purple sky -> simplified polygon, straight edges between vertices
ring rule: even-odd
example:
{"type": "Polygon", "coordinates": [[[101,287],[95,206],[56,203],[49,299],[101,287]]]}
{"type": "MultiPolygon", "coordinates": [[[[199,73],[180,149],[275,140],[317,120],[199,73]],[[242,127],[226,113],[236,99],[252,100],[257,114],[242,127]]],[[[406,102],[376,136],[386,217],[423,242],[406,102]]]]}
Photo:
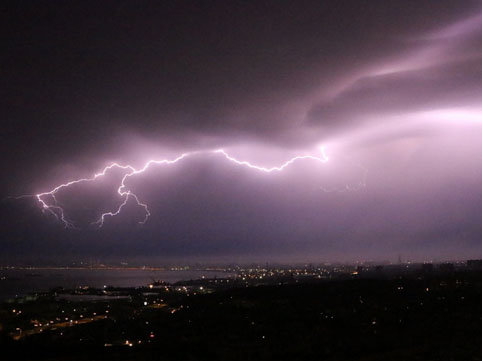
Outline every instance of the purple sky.
{"type": "Polygon", "coordinates": [[[148,206],[151,215],[144,225],[145,210],[130,199],[117,217],[107,217],[101,229],[90,225],[104,212],[115,211],[124,200],[116,192],[124,172],[114,169],[94,182],[85,182],[64,188],[55,195],[69,220],[81,229],[66,229],[32,197],[1,202],[0,261],[57,261],[86,258],[156,261],[331,261],[416,259],[435,260],[482,257],[482,2],[478,1],[312,1],[90,2],[11,2],[1,5],[4,51],[0,69],[2,81],[1,197],[47,192],[65,182],[94,175],[112,162],[142,168],[149,159],[172,159],[185,152],[223,149],[235,158],[265,167],[277,166],[297,155],[323,156],[319,145],[324,145],[329,162],[297,161],[280,172],[267,173],[230,162],[219,153],[199,153],[172,165],[155,165],[126,181],[129,190],[148,206]]]}

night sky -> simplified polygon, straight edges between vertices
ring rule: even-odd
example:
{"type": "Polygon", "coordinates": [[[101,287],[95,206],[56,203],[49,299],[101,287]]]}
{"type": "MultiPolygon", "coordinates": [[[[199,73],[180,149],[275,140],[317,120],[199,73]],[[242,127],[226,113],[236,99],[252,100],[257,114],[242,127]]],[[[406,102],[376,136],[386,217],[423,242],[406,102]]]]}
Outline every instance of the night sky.
{"type": "Polygon", "coordinates": [[[123,260],[144,262],[205,261],[294,261],[299,262],[371,260],[436,260],[482,258],[482,1],[423,0],[249,1],[3,1],[0,5],[1,22],[0,93],[1,110],[0,262],[63,262],[82,259],[123,260]],[[149,207],[150,218],[141,226],[146,211],[130,198],[118,216],[106,218],[103,227],[91,224],[104,212],[114,212],[124,199],[116,192],[124,171],[115,168],[93,182],[82,182],[55,193],[56,200],[76,229],[68,229],[53,214],[45,210],[34,195],[47,192],[68,181],[91,177],[113,162],[141,169],[148,160],[173,159],[183,153],[202,151],[172,165],[154,165],[127,181],[128,189],[149,207]],[[301,160],[278,172],[267,173],[234,163],[211,151],[221,148],[238,160],[265,167],[277,166],[297,155],[323,156],[319,146],[323,146],[329,162],[301,160]]]}

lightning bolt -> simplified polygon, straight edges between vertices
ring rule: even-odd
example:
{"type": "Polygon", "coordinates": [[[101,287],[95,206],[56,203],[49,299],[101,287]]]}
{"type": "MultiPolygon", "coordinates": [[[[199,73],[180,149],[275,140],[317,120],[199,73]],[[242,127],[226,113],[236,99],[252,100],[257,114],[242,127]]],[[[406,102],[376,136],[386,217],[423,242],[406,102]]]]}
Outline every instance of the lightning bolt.
{"type": "MultiPolygon", "coordinates": [[[[142,167],[137,169],[130,165],[122,165],[117,163],[113,163],[107,166],[100,172],[95,174],[89,178],[82,178],[70,181],[59,185],[49,191],[34,195],[39,203],[43,211],[51,214],[64,224],[65,228],[76,228],[75,223],[68,218],[62,206],[57,200],[56,195],[59,191],[79,183],[92,182],[106,175],[109,170],[116,168],[126,172],[121,179],[117,192],[122,201],[118,207],[114,210],[102,213],[98,219],[90,224],[102,227],[107,217],[113,217],[121,213],[129,200],[133,200],[138,206],[144,209],[145,215],[143,219],[138,223],[145,224],[149,218],[151,214],[147,204],[142,202],[137,195],[127,188],[126,183],[128,179],[145,172],[152,166],[167,165],[172,165],[194,155],[201,154],[218,154],[228,161],[240,166],[266,173],[280,172],[294,163],[299,161],[306,160],[325,163],[329,160],[324,147],[320,147],[321,156],[309,155],[296,156],[290,159],[278,166],[270,167],[263,167],[244,160],[240,160],[232,156],[222,149],[184,153],[172,159],[152,160],[147,161],[142,167]]],[[[365,180],[360,182],[360,186],[364,186],[365,180]]]]}
{"type": "Polygon", "coordinates": [[[297,156],[276,167],[267,168],[259,166],[254,165],[247,161],[241,161],[231,156],[222,149],[215,150],[214,152],[222,154],[226,159],[238,165],[245,166],[249,168],[264,172],[269,173],[277,171],[281,171],[293,163],[299,160],[308,159],[313,160],[324,163],[328,162],[328,158],[325,153],[324,148],[322,148],[322,157],[318,157],[309,155],[303,156],[297,156]]]}

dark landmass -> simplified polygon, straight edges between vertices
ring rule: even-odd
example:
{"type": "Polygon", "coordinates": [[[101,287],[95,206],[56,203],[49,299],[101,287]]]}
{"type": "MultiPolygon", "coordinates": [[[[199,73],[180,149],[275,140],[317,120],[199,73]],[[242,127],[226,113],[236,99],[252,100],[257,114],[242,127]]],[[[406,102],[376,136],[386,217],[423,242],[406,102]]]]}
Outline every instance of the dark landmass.
{"type": "Polygon", "coordinates": [[[86,287],[73,290],[57,289],[4,303],[0,311],[0,327],[2,359],[13,360],[316,360],[482,360],[482,272],[468,268],[460,270],[447,263],[435,269],[429,266],[419,268],[416,272],[395,275],[380,268],[343,273],[335,277],[295,276],[286,272],[275,275],[268,270],[253,271],[257,276],[242,273],[235,279],[206,279],[170,284],[156,282],[146,287],[93,289],[86,287]]]}

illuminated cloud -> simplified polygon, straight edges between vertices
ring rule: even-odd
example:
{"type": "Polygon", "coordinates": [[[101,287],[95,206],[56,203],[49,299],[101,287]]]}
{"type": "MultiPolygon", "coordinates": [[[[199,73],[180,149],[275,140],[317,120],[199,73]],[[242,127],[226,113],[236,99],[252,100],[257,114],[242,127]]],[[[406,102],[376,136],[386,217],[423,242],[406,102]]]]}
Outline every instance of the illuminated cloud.
{"type": "Polygon", "coordinates": [[[480,250],[480,183],[482,179],[482,51],[482,10],[479,2],[429,1],[344,1],[336,2],[272,2],[269,7],[248,3],[204,5],[190,4],[136,6],[125,4],[114,15],[107,6],[90,15],[63,21],[70,8],[43,9],[51,16],[28,17],[28,26],[23,26],[22,12],[12,11],[5,79],[12,87],[3,97],[7,132],[2,140],[3,166],[10,171],[1,188],[6,195],[37,194],[41,207],[73,227],[109,218],[100,230],[65,230],[49,217],[38,217],[38,209],[24,198],[5,207],[2,228],[9,229],[7,249],[20,253],[47,240],[55,247],[108,254],[115,244],[120,256],[132,252],[139,255],[210,256],[241,254],[263,257],[309,256],[341,259],[361,257],[396,258],[399,252],[408,252],[415,257],[462,257],[480,250]],[[175,167],[150,167],[143,177],[134,177],[150,159],[175,159],[179,154],[223,148],[228,152],[205,157],[187,157],[175,167]],[[266,171],[302,154],[326,159],[317,151],[319,144],[324,144],[330,163],[295,162],[274,177],[262,177],[266,171]],[[82,179],[113,163],[131,166],[109,168],[107,176],[55,188],[74,179],[82,179]],[[32,223],[30,232],[25,230],[25,219],[32,223]],[[152,215],[143,227],[136,225],[152,215]]]}

